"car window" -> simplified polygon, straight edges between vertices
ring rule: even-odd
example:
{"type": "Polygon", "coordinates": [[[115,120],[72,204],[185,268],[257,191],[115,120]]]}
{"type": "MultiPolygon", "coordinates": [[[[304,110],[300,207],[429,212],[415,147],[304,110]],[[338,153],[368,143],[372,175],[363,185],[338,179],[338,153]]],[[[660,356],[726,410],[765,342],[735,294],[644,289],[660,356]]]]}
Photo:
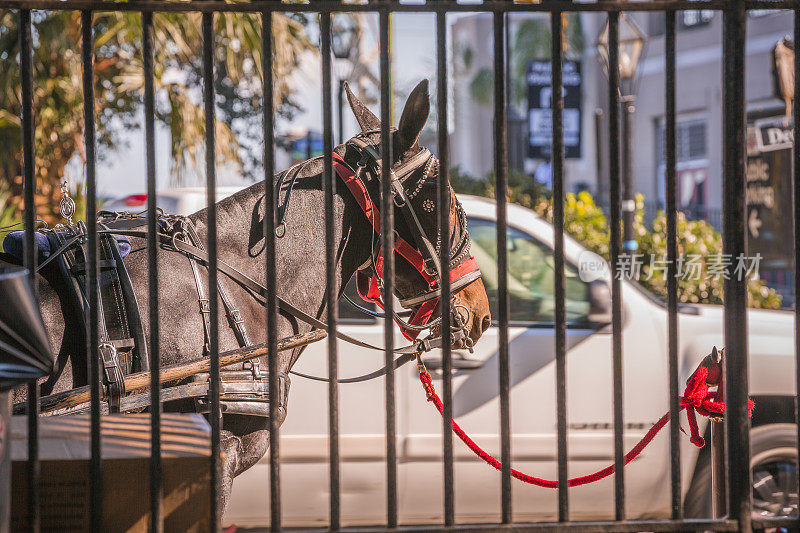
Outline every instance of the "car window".
{"type": "MultiPolygon", "coordinates": [[[[510,322],[519,324],[542,323],[553,323],[555,306],[554,291],[554,257],[550,248],[526,233],[512,227],[507,227],[508,286],[510,302],[510,322]]],[[[493,319],[497,321],[498,285],[496,222],[485,219],[468,218],[468,229],[472,243],[471,252],[479,265],[489,300],[493,319]]],[[[566,290],[565,306],[567,324],[587,324],[590,307],[588,285],[580,279],[576,268],[569,264],[565,265],[566,290]]]]}

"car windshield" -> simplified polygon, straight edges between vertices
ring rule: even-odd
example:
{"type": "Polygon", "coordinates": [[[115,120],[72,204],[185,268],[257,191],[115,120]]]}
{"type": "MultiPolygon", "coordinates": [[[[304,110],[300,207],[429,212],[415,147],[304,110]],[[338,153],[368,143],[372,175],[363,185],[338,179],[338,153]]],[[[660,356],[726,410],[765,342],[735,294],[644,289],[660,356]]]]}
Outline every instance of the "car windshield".
{"type": "MultiPolygon", "coordinates": [[[[555,306],[554,289],[554,262],[551,249],[528,234],[513,227],[507,227],[508,286],[510,302],[510,323],[553,323],[555,306]]],[[[493,318],[497,320],[498,290],[497,242],[497,227],[494,221],[478,218],[468,218],[468,229],[472,242],[471,252],[479,265],[489,300],[493,318]]],[[[590,307],[588,285],[579,279],[577,269],[570,265],[565,265],[566,295],[565,305],[567,322],[575,324],[587,322],[590,307]]]]}

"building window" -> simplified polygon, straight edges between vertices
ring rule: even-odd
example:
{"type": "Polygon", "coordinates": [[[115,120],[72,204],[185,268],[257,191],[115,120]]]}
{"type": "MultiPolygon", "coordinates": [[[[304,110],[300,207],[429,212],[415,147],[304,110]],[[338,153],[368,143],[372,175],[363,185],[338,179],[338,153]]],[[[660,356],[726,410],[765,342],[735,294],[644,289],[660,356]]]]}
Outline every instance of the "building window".
{"type": "MultiPolygon", "coordinates": [[[[696,160],[707,158],[706,130],[706,123],[705,119],[693,119],[691,120],[678,120],[676,123],[676,157],[677,163],[684,163],[696,160]]],[[[664,123],[662,119],[658,126],[657,142],[658,150],[658,161],[659,165],[664,165],[666,160],[664,148],[664,123]]]]}
{"type": "MultiPolygon", "coordinates": [[[[708,173],[707,145],[706,132],[707,127],[705,119],[689,119],[676,121],[676,174],[678,207],[688,211],[706,206],[707,196],[706,192],[708,173]]],[[[658,193],[662,202],[663,200],[666,165],[664,123],[662,119],[657,126],[658,193]]]]}

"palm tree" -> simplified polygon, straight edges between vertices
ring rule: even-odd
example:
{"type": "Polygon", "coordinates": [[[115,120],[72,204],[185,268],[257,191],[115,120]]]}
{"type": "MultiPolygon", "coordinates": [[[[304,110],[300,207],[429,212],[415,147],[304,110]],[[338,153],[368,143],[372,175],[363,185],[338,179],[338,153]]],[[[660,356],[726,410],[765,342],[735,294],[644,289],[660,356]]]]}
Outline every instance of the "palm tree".
{"type": "MultiPolygon", "coordinates": [[[[83,158],[83,113],[80,14],[74,11],[44,12],[33,12],[35,164],[37,185],[37,214],[46,219],[53,216],[66,165],[76,154],[83,158]]],[[[181,14],[164,13],[154,15],[155,55],[156,118],[167,126],[171,135],[171,181],[180,182],[202,157],[204,115],[199,90],[202,73],[201,15],[197,13],[181,14]]],[[[252,131],[261,109],[261,22],[258,14],[227,13],[215,15],[215,87],[218,110],[215,131],[220,162],[239,165],[245,173],[254,172],[257,158],[253,153],[254,148],[238,142],[252,131]]],[[[139,127],[137,114],[142,98],[141,19],[139,13],[106,12],[94,14],[95,47],[94,55],[97,144],[99,157],[105,157],[123,142],[122,133],[139,127]]],[[[0,14],[0,59],[4,64],[0,78],[0,171],[11,190],[11,203],[20,204],[22,174],[19,65],[18,20],[16,14],[6,10],[0,14]]],[[[274,102],[279,114],[291,113],[296,106],[291,98],[290,74],[304,52],[315,49],[305,33],[306,21],[303,16],[275,13],[273,17],[274,49],[274,102]]]]}

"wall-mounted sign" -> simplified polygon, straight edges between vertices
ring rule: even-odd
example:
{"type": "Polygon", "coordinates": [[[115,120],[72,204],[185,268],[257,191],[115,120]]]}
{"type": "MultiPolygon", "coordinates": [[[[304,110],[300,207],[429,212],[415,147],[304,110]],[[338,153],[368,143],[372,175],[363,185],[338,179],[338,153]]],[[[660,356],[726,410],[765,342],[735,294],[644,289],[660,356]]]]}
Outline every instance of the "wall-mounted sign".
{"type": "MultiPolygon", "coordinates": [[[[753,136],[755,143],[755,150],[762,153],[776,150],[791,149],[793,145],[794,135],[793,123],[790,118],[782,117],[775,117],[755,121],[748,137],[753,136]]],[[[748,145],[750,145],[750,139],[748,139],[748,145]]]]}
{"type": "Polygon", "coordinates": [[[785,304],[791,304],[792,298],[791,284],[793,261],[792,249],[785,244],[792,242],[792,224],[786,221],[793,211],[792,196],[792,121],[781,116],[755,120],[748,124],[748,151],[746,169],[746,214],[747,254],[752,257],[759,253],[762,259],[759,270],[762,277],[783,295],[785,304]]]}
{"type": "MultiPolygon", "coordinates": [[[[528,63],[527,69],[529,133],[528,157],[535,159],[550,159],[552,139],[552,110],[551,106],[552,88],[551,60],[535,60],[528,63]]],[[[579,158],[581,154],[580,146],[581,106],[581,61],[564,61],[562,67],[562,77],[564,89],[563,134],[565,153],[565,158],[579,158]]]]}

